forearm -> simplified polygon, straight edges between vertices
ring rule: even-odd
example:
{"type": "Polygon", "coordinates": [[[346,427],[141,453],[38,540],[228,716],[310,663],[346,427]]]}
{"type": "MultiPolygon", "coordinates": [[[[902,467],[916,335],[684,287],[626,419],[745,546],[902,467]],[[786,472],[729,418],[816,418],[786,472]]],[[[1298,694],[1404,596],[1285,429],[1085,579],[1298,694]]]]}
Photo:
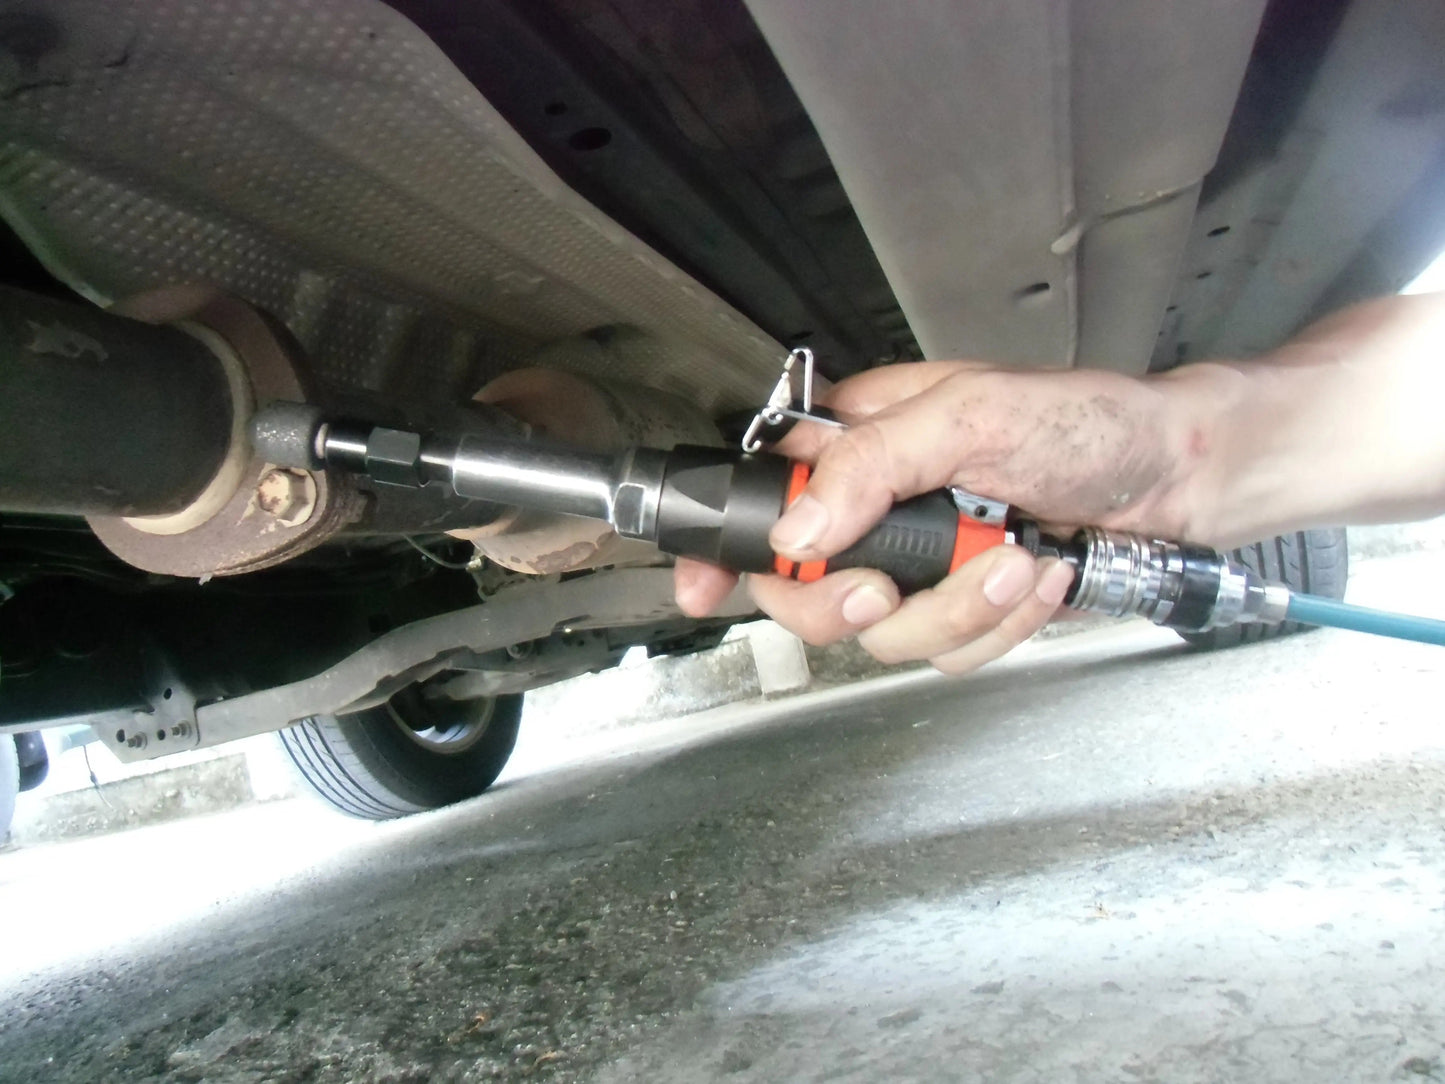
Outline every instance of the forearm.
{"type": "Polygon", "coordinates": [[[1156,380],[1177,417],[1172,429],[1178,440],[1173,484],[1163,501],[1173,509],[1185,538],[1220,545],[1240,544],[1280,532],[1317,526],[1416,519],[1445,512],[1445,298],[1440,294],[1385,299],[1360,305],[1321,321],[1279,350],[1249,362],[1218,362],[1185,367],[1156,380]]]}

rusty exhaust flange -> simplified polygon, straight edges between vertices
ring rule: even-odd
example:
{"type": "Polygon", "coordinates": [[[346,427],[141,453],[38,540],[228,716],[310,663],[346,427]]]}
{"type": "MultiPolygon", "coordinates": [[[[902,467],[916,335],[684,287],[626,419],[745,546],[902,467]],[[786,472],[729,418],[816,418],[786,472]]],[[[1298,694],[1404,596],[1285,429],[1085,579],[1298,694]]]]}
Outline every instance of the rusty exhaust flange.
{"type": "Polygon", "coordinates": [[[252,450],[246,428],[256,405],[275,400],[301,401],[306,397],[293,346],[284,330],[240,300],[210,288],[186,286],[159,290],[124,301],[111,311],[149,323],[175,324],[207,344],[224,367],[231,388],[233,412],[229,451],[210,484],[189,506],[169,515],[142,517],[91,515],[87,520],[98,538],[122,560],[150,572],[200,578],[241,573],[276,565],[312,548],[361,516],[366,502],[346,476],[330,471],[281,471],[260,459],[252,450]]]}

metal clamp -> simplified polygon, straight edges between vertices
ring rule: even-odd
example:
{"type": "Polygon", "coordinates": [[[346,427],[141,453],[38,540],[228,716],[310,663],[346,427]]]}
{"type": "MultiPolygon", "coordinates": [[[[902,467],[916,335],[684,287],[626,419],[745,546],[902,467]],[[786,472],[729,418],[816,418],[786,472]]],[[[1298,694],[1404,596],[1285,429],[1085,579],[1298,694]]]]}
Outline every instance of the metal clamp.
{"type": "Polygon", "coordinates": [[[741,442],[742,451],[749,454],[758,452],[764,445],[759,433],[765,426],[778,426],[786,419],[813,422],[846,429],[845,424],[835,419],[813,413],[814,354],[808,347],[798,347],[791,351],[785,360],[778,380],[765,405],[753,418],[741,442]],[[802,411],[795,410],[793,405],[797,400],[793,386],[793,374],[795,363],[801,359],[803,365],[802,411]]]}
{"type": "MultiPolygon", "coordinates": [[[[847,429],[846,424],[832,417],[813,413],[814,354],[806,347],[799,347],[790,352],[785,360],[778,380],[764,407],[754,416],[741,442],[742,451],[749,454],[758,452],[764,444],[759,432],[766,426],[778,426],[786,419],[811,422],[847,429]],[[802,411],[794,410],[793,374],[795,365],[801,359],[803,366],[802,411]]],[[[1005,502],[982,496],[958,487],[950,487],[950,495],[962,514],[982,524],[1002,527],[1008,520],[1010,506],[1005,502]]]]}
{"type": "Polygon", "coordinates": [[[960,487],[949,487],[949,492],[960,513],[977,522],[991,526],[1005,526],[1009,517],[1010,507],[1008,503],[979,495],[960,487]]]}

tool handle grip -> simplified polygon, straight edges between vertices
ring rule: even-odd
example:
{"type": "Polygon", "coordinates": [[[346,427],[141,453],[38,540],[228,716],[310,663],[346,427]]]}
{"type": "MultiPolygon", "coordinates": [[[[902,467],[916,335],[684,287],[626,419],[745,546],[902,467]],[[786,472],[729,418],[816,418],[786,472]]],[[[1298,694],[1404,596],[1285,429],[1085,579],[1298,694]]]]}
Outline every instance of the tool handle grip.
{"type": "MultiPolygon", "coordinates": [[[[961,514],[949,493],[939,490],[897,503],[879,523],[849,548],[825,561],[796,563],[777,556],[773,571],[805,583],[841,569],[860,567],[877,569],[892,578],[905,596],[932,587],[971,558],[1007,540],[1004,527],[984,525],[961,514]]],[[[794,463],[784,507],[794,502],[806,484],[811,471],[806,464],[794,463]]]]}
{"type": "Polygon", "coordinates": [[[768,541],[769,531],[789,505],[800,496],[811,474],[810,466],[767,454],[744,456],[716,447],[680,446],[670,451],[657,503],[655,540],[663,552],[705,560],[741,572],[774,572],[808,583],[838,569],[857,567],[876,568],[891,577],[905,595],[933,586],[970,558],[1007,540],[1004,527],[984,525],[960,514],[951,496],[942,489],[896,504],[878,524],[850,548],[826,561],[794,563],[774,553],[768,541]]]}

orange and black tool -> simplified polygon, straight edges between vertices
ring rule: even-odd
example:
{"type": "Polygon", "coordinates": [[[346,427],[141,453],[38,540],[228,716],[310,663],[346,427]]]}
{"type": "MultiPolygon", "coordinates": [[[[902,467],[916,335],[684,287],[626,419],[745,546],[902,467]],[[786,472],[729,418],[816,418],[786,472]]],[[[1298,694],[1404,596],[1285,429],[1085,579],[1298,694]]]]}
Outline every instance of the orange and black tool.
{"type": "MultiPolygon", "coordinates": [[[[1199,631],[1245,622],[1304,620],[1445,645],[1445,623],[1343,606],[1336,601],[1293,594],[1285,585],[1268,582],[1211,548],[1096,527],[1082,527],[1067,538],[1056,538],[1000,502],[959,490],[939,490],[901,502],[851,548],[825,561],[796,564],[774,555],[768,540],[771,528],[809,483],[810,467],[767,453],[746,454],[715,447],[630,448],[613,455],[474,434],[446,438],[323,417],[319,409],[308,404],[272,403],[252,418],[251,444],[271,464],[309,470],[329,467],[367,474],[375,484],[411,487],[446,485],[459,497],[498,505],[606,520],[622,537],[654,541],[663,552],[702,559],[743,572],[776,573],[809,583],[838,568],[872,567],[889,575],[905,595],[934,586],[972,557],[1015,536],[1018,544],[1036,556],[1060,557],[1074,567],[1075,581],[1064,602],[1075,609],[1118,616],[1136,614],[1178,630],[1199,631]]],[[[769,416],[757,414],[751,440],[760,446],[759,429],[769,416]]],[[[818,419],[769,407],[779,417],[818,419]]]]}
{"type": "Polygon", "coordinates": [[[828,560],[797,564],[775,555],[768,541],[769,530],[807,485],[810,466],[766,453],[747,455],[716,448],[681,446],[669,452],[657,503],[656,543],[666,553],[703,559],[742,572],[774,572],[807,583],[835,570],[856,567],[876,568],[893,578],[902,593],[910,594],[933,586],[972,557],[1007,540],[1006,526],[982,523],[961,512],[949,491],[939,490],[900,502],[860,541],[828,560]]]}

